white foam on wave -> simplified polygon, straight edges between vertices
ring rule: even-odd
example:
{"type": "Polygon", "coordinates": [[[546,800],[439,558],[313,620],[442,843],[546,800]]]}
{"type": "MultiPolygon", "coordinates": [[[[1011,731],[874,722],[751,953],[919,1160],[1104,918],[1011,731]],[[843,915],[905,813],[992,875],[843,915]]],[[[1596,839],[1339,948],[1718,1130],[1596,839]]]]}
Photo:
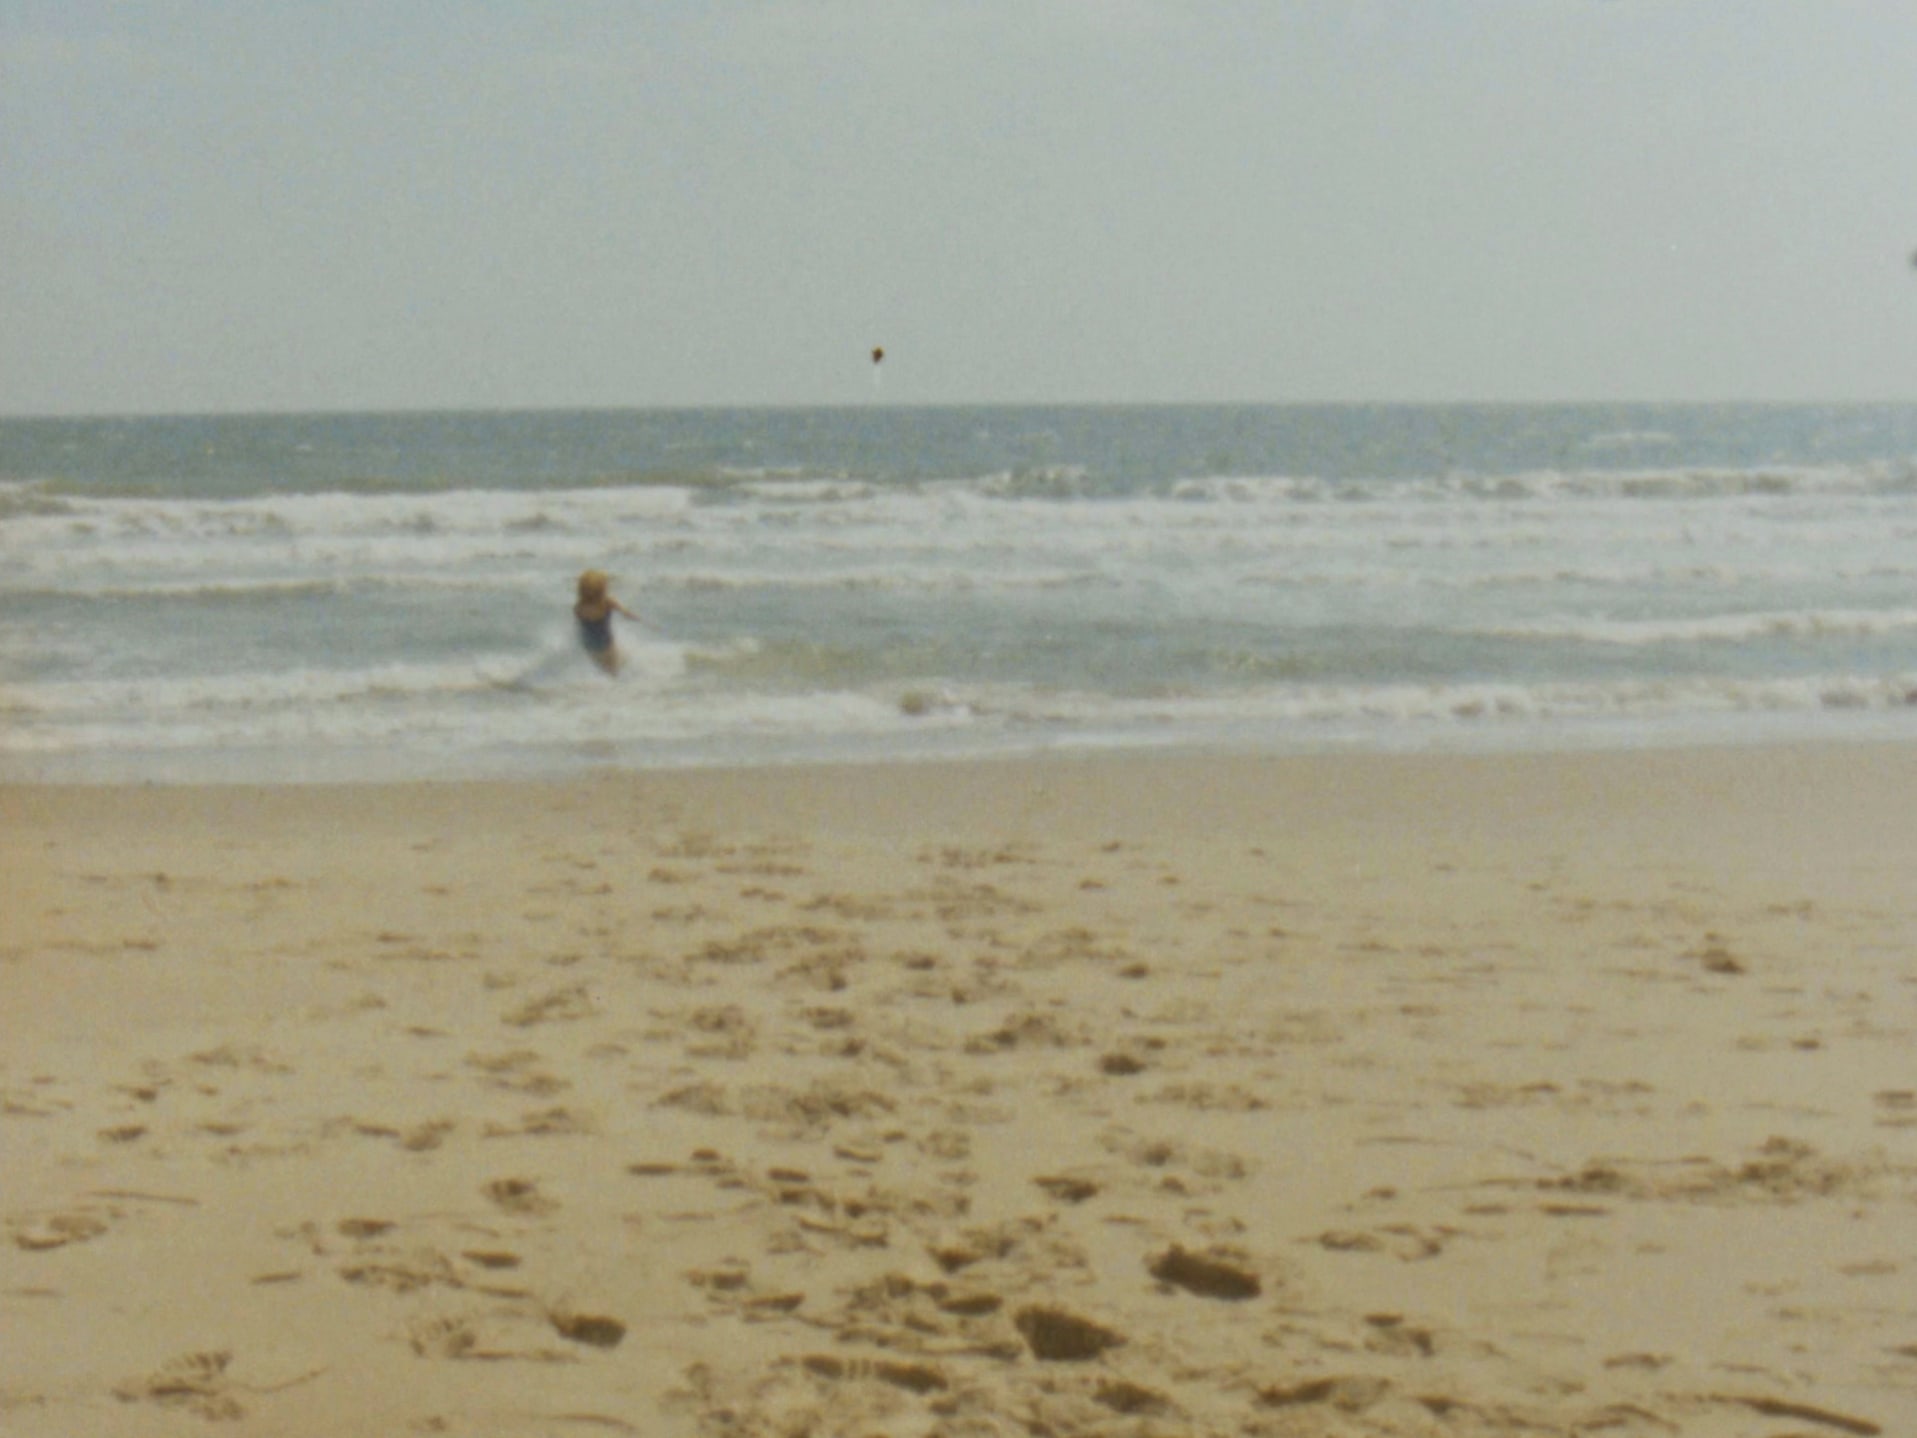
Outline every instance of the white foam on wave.
{"type": "Polygon", "coordinates": [[[872,501],[885,493],[884,489],[870,481],[845,478],[767,478],[739,484],[735,487],[738,494],[781,506],[812,505],[839,505],[872,501]]]}
{"type": "MultiPolygon", "coordinates": [[[[117,679],[75,679],[8,685],[7,697],[18,713],[49,718],[76,718],[123,713],[150,716],[206,714],[259,715],[282,711],[312,713],[322,709],[406,701],[451,704],[498,693],[596,689],[601,676],[570,635],[555,627],[536,647],[518,652],[498,651],[436,662],[395,662],[362,667],[311,668],[117,679]]],[[[685,674],[689,647],[629,629],[621,641],[622,679],[634,686],[663,686],[685,674]]]]}
{"type": "Polygon", "coordinates": [[[1678,443],[1678,437],[1668,431],[1650,430],[1622,430],[1597,433],[1586,437],[1582,442],[1585,447],[1595,449],[1631,448],[1661,446],[1678,443]]]}
{"type": "Polygon", "coordinates": [[[998,575],[1017,585],[1032,571],[1116,572],[1186,559],[1224,563],[1331,554],[1375,565],[1381,548],[1402,559],[1506,555],[1512,551],[1614,553],[1659,548],[1774,553],[1780,562],[1805,552],[1879,548],[1878,567],[1897,568],[1898,509],[1792,494],[1767,497],[1757,510],[1698,499],[1649,507],[1619,502],[1614,493],[1630,476],[1499,478],[1535,496],[1560,483],[1591,486],[1592,495],[1546,507],[1457,504],[1479,481],[1443,479],[1367,483],[1280,479],[1188,479],[1161,490],[1069,500],[995,490],[988,479],[890,487],[835,481],[769,480],[728,490],[726,503],[706,503],[690,489],[651,486],[557,491],[443,491],[425,495],[321,494],[234,500],[62,499],[60,513],[17,515],[5,523],[11,562],[0,589],[133,592],[143,584],[297,582],[318,576],[407,583],[428,575],[565,575],[588,564],[621,569],[641,583],[652,574],[705,576],[710,588],[764,579],[832,583],[836,564],[845,582],[907,588],[913,571],[965,573],[982,586],[998,575]],[[865,581],[859,568],[885,571],[865,581]]]}
{"type": "Polygon", "coordinates": [[[1653,724],[1673,733],[1713,717],[1791,718],[1917,712],[1917,673],[1741,679],[1697,675],[1587,682],[1390,684],[1280,683],[1227,692],[1125,696],[1004,683],[900,683],[772,692],[704,686],[673,645],[634,645],[619,679],[604,677],[576,653],[496,656],[464,666],[387,666],[362,672],[180,681],[151,686],[103,684],[30,685],[8,691],[9,723],[0,729],[0,759],[23,761],[140,751],[206,756],[299,751],[378,752],[387,771],[430,770],[456,756],[494,752],[613,755],[622,763],[773,762],[801,755],[942,753],[984,747],[1218,742],[1286,747],[1334,742],[1403,743],[1412,735],[1484,736],[1595,722],[1653,724]]]}
{"type": "Polygon", "coordinates": [[[1556,639],[1616,646],[1649,646],[1702,643],[1731,644],[1780,639],[1870,638],[1917,631],[1917,610],[1833,610],[1819,611],[1739,613],[1691,617],[1663,617],[1652,619],[1571,618],[1522,621],[1489,627],[1487,632],[1502,636],[1531,639],[1556,639]]]}
{"type": "Polygon", "coordinates": [[[1501,721],[1579,721],[1595,719],[1677,719],[1701,715],[1817,714],[1833,711],[1902,711],[1917,706],[1917,673],[1886,675],[1830,674],[1789,679],[1694,676],[1579,682],[1488,682],[1356,685],[1289,683],[1227,693],[1121,698],[1089,692],[960,692],[970,709],[985,717],[1091,733],[1130,729],[1177,732],[1263,733],[1272,738],[1297,734],[1299,726],[1326,728],[1356,723],[1383,726],[1494,726],[1501,721]]]}
{"type": "Polygon", "coordinates": [[[419,495],[330,493],[269,495],[260,497],[175,499],[62,497],[38,510],[4,515],[10,537],[44,543],[76,538],[98,541],[332,538],[533,533],[549,529],[591,532],[630,523],[664,520],[686,513],[693,505],[692,493],[667,486],[556,491],[452,490],[419,495]]]}
{"type": "Polygon", "coordinates": [[[1313,475],[1197,476],[1175,480],[1168,492],[1176,500],[1244,505],[1358,505],[1411,503],[1426,506],[1454,505],[1461,500],[1516,502],[1583,500],[1717,500],[1741,498],[1908,496],[1917,490],[1917,466],[1903,461],[1866,464],[1642,467],[1633,469],[1557,468],[1495,474],[1460,471],[1405,478],[1327,478],[1313,475]]]}
{"type": "MultiPolygon", "coordinates": [[[[664,646],[622,645],[624,664],[616,677],[603,674],[577,653],[490,660],[469,666],[386,666],[359,672],[178,680],[146,686],[94,682],[10,687],[5,695],[9,722],[0,732],[0,755],[45,756],[115,750],[234,752],[295,746],[384,747],[391,756],[509,748],[569,748],[591,743],[685,745],[795,742],[897,732],[926,718],[908,716],[899,698],[875,691],[727,692],[673,684],[684,658],[664,646]]],[[[962,713],[953,706],[941,706],[940,724],[962,722],[962,713]]]]}

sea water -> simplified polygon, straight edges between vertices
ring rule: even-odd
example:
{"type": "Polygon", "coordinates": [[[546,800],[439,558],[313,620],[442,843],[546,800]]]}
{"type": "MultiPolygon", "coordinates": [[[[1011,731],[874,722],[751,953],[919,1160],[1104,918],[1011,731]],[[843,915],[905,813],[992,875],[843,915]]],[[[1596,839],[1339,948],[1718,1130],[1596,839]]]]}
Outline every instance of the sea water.
{"type": "Polygon", "coordinates": [[[0,779],[429,777],[1150,746],[1273,750],[1483,748],[1917,736],[1917,407],[1240,407],[874,408],[0,420],[0,779]],[[581,652],[570,611],[578,571],[604,569],[640,622],[616,621],[625,666],[609,678],[581,652]]]}

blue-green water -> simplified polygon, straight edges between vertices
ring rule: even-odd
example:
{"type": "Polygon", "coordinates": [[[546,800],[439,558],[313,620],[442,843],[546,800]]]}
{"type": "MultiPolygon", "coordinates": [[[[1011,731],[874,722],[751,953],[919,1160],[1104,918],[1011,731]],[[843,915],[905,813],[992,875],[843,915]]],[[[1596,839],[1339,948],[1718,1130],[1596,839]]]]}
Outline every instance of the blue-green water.
{"type": "Polygon", "coordinates": [[[1512,746],[1903,734],[1917,724],[1917,407],[1359,407],[765,410],[0,421],[0,777],[284,778],[505,772],[1150,745],[1278,748],[1512,746]],[[601,567],[644,622],[619,624],[625,667],[609,679],[580,653],[570,613],[574,576],[601,567]]]}

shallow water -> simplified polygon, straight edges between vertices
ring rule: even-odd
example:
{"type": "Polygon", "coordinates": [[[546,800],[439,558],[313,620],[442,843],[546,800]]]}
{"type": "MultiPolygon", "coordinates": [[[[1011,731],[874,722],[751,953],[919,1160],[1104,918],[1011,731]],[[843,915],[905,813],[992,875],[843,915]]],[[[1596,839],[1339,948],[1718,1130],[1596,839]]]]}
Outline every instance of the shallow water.
{"type": "Polygon", "coordinates": [[[57,778],[406,776],[1156,745],[1300,749],[1558,746],[1904,734],[1917,718],[1917,407],[1116,407],[368,415],[0,422],[0,776],[57,778]],[[579,652],[569,613],[575,574],[602,567],[644,622],[620,626],[625,668],[610,681],[579,652]]]}

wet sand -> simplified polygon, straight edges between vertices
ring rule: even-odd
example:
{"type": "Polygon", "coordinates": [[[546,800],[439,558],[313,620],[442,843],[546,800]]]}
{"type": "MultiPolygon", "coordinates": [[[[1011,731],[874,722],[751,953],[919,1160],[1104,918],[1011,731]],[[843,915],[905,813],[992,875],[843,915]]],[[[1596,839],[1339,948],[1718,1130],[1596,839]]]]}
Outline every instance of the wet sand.
{"type": "Polygon", "coordinates": [[[339,1433],[801,1435],[1777,1435],[1917,1432],[1917,748],[1837,747],[1547,756],[1086,759],[605,777],[595,782],[326,787],[0,787],[0,1434],[339,1433]]]}

